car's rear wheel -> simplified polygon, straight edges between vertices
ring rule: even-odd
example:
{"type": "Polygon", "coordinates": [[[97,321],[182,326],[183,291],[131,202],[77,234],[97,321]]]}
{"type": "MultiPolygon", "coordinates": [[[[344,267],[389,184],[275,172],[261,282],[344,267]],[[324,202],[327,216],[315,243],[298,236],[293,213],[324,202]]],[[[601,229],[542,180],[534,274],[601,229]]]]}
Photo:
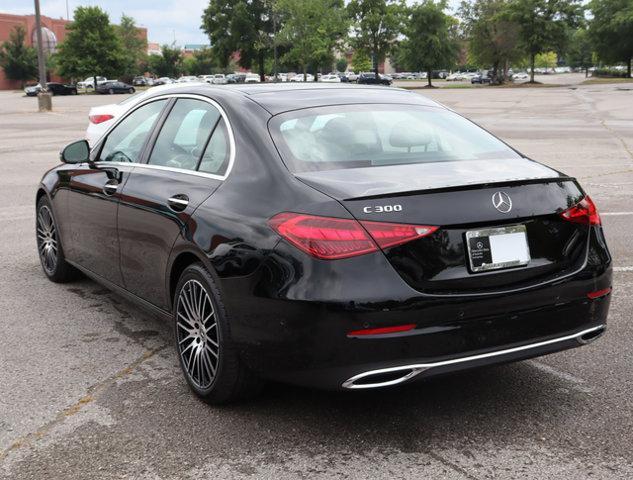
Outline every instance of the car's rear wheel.
{"type": "Polygon", "coordinates": [[[133,88],[131,88],[127,91],[131,94],[135,93],[135,89],[133,88]]]}
{"type": "Polygon", "coordinates": [[[36,236],[38,252],[42,268],[47,277],[53,282],[62,283],[73,280],[80,276],[79,272],[66,261],[59,238],[59,234],[56,221],[52,212],[52,208],[46,196],[42,196],[37,205],[36,226],[36,236]]]}
{"type": "Polygon", "coordinates": [[[195,393],[208,403],[221,404],[249,397],[259,392],[263,382],[243,364],[231,339],[230,327],[220,293],[212,277],[202,264],[197,263],[187,267],[181,276],[177,286],[174,301],[174,313],[175,343],[181,367],[188,384],[195,393]]]}

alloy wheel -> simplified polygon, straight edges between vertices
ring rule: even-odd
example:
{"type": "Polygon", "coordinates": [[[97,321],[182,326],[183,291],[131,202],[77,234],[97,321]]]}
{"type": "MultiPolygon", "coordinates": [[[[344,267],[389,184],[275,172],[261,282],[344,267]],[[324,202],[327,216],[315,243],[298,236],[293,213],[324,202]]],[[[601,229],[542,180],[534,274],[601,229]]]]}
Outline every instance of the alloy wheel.
{"type": "Polygon", "coordinates": [[[54,273],[57,266],[59,249],[56,229],[52,214],[48,206],[42,205],[39,210],[37,216],[37,236],[38,250],[42,264],[47,273],[51,275],[54,273]]]}
{"type": "Polygon", "coordinates": [[[182,287],[179,293],[176,308],[176,327],[178,347],[182,363],[190,379],[198,388],[207,389],[214,381],[218,367],[220,351],[217,320],[213,303],[209,295],[201,283],[196,280],[188,280],[182,287]]]}

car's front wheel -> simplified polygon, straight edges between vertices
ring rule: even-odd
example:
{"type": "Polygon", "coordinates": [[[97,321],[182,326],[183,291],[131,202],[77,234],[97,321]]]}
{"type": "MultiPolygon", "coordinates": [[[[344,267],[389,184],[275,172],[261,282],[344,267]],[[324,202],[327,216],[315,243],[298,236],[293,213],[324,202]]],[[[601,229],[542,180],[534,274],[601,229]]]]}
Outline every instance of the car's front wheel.
{"type": "Polygon", "coordinates": [[[173,312],[175,333],[174,338],[181,368],[190,387],[202,399],[213,404],[221,404],[249,397],[259,392],[263,382],[243,364],[231,339],[230,326],[220,293],[212,277],[202,264],[197,263],[188,267],[181,276],[176,289],[173,312]]]}
{"type": "Polygon", "coordinates": [[[36,236],[38,252],[41,265],[44,272],[51,281],[59,283],[64,283],[75,279],[80,276],[79,272],[66,261],[60,241],[58,228],[48,197],[44,196],[38,202],[36,216],[36,236]]]}
{"type": "Polygon", "coordinates": [[[111,87],[108,91],[108,92],[110,95],[114,94],[114,91],[111,87]]]}

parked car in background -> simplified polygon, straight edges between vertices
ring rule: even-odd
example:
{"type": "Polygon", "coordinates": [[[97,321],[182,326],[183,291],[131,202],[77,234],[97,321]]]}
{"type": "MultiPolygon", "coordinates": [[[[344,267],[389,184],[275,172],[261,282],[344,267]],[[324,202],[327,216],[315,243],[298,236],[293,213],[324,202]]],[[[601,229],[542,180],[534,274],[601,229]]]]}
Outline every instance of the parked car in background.
{"type": "Polygon", "coordinates": [[[260,83],[261,81],[260,77],[258,74],[250,73],[245,75],[243,84],[244,83],[260,83]]]}
{"type": "Polygon", "coordinates": [[[489,72],[488,70],[484,70],[471,78],[471,84],[489,84],[491,81],[491,77],[489,76],[489,72]]]}
{"type": "Polygon", "coordinates": [[[391,85],[392,81],[391,77],[385,75],[379,74],[377,78],[374,72],[364,72],[359,75],[357,82],[358,84],[373,85],[371,84],[378,85],[391,85]]]}
{"type": "Polygon", "coordinates": [[[191,83],[201,81],[195,76],[181,76],[177,81],[176,79],[176,83],[191,83]]]}
{"type": "Polygon", "coordinates": [[[213,83],[214,75],[199,75],[198,78],[199,81],[205,82],[211,84],[213,83]]]}
{"type": "Polygon", "coordinates": [[[97,93],[104,94],[127,93],[131,94],[136,92],[133,86],[123,82],[117,81],[109,81],[98,85],[96,91],[97,93]]]}
{"type": "Polygon", "coordinates": [[[338,75],[334,74],[328,74],[326,75],[322,75],[320,79],[321,82],[328,83],[341,83],[341,79],[338,75]]]}
{"type": "MultiPolygon", "coordinates": [[[[78,91],[76,85],[66,84],[55,82],[47,82],[47,90],[53,95],[77,95],[78,91]]],[[[24,90],[27,96],[36,96],[42,89],[39,83],[31,86],[27,86],[24,90]]]]}
{"type": "Polygon", "coordinates": [[[298,74],[293,77],[290,81],[293,82],[312,82],[314,81],[314,77],[313,75],[308,73],[305,79],[303,74],[298,74]]]}
{"type": "Polygon", "coordinates": [[[356,82],[358,78],[358,74],[352,71],[346,71],[345,74],[350,82],[356,82]]]}
{"type": "Polygon", "coordinates": [[[161,77],[157,79],[156,79],[153,84],[154,86],[158,86],[170,84],[174,83],[174,80],[168,77],[161,77]]]}
{"type": "Polygon", "coordinates": [[[213,79],[212,83],[217,85],[221,85],[226,84],[228,83],[225,75],[223,74],[215,74],[214,76],[213,74],[213,79]]]}
{"type": "Polygon", "coordinates": [[[137,86],[150,86],[154,83],[152,79],[149,77],[141,76],[137,76],[133,78],[132,85],[137,86]]]}
{"type": "Polygon", "coordinates": [[[512,74],[511,78],[513,81],[520,80],[529,80],[530,77],[528,73],[526,72],[520,72],[512,74]]]}
{"type": "Polygon", "coordinates": [[[447,76],[446,79],[447,82],[456,81],[460,81],[464,80],[464,75],[460,72],[454,72],[447,76]]]}
{"type": "MultiPolygon", "coordinates": [[[[88,77],[83,81],[77,82],[76,86],[79,88],[84,89],[90,89],[90,88],[94,89],[94,77],[88,77]]],[[[105,77],[101,76],[97,76],[97,85],[99,85],[108,81],[109,80],[105,77]]]]}

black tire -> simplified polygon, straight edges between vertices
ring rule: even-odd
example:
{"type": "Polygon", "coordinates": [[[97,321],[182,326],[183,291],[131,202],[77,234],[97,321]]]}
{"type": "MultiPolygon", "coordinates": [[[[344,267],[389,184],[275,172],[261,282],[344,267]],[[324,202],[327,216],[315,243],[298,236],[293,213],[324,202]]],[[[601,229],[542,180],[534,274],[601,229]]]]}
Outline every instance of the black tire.
{"type": "Polygon", "coordinates": [[[77,95],[78,93],[76,89],[72,89],[71,91],[71,95],[77,95]]]}
{"type": "Polygon", "coordinates": [[[187,382],[194,393],[206,402],[212,404],[224,404],[252,397],[259,393],[264,382],[244,365],[231,338],[230,324],[218,287],[210,274],[201,263],[194,263],[185,269],[181,276],[175,291],[173,306],[174,342],[180,365],[187,382]],[[197,305],[203,304],[201,308],[194,307],[190,309],[192,301],[197,293],[208,296],[197,305]],[[214,357],[213,351],[217,352],[214,357]]]}
{"type": "Polygon", "coordinates": [[[108,91],[108,92],[110,95],[114,94],[114,91],[111,87],[108,91]]]}
{"type": "Polygon", "coordinates": [[[71,265],[66,262],[62,246],[59,238],[57,225],[53,210],[47,197],[43,195],[37,203],[36,218],[36,242],[38,250],[38,254],[43,271],[49,280],[58,283],[65,283],[81,277],[80,272],[71,265]],[[52,233],[45,227],[44,223],[48,223],[49,219],[53,227],[52,233]],[[52,247],[54,241],[56,247],[52,247]]]}
{"type": "Polygon", "coordinates": [[[128,91],[128,93],[132,94],[135,93],[135,89],[134,88],[130,88],[128,91]]]}

